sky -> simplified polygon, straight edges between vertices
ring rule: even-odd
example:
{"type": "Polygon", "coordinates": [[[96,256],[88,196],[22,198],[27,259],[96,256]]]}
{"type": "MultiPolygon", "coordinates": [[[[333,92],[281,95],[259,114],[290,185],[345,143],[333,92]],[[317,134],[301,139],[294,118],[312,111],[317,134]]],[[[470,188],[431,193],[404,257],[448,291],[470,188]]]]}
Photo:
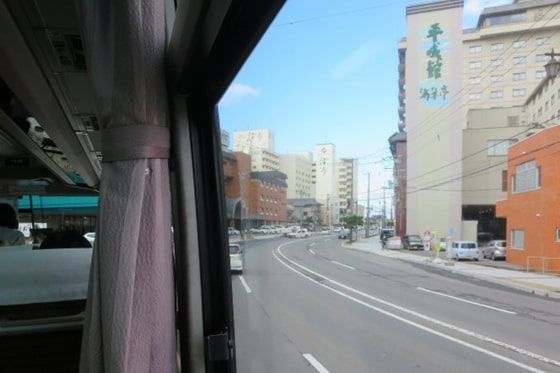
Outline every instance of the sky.
{"type": "MultiPolygon", "coordinates": [[[[381,208],[382,185],[386,185],[392,171],[387,138],[398,130],[398,64],[397,43],[406,33],[405,7],[419,1],[377,0],[288,0],[231,85],[219,104],[220,122],[222,128],[228,131],[267,128],[274,132],[277,152],[314,151],[316,143],[335,143],[337,157],[359,158],[359,200],[364,205],[367,194],[367,173],[371,172],[371,194],[373,210],[381,208]]],[[[512,0],[465,0],[463,28],[475,27],[478,17],[484,7],[509,4],[512,0]]]]}

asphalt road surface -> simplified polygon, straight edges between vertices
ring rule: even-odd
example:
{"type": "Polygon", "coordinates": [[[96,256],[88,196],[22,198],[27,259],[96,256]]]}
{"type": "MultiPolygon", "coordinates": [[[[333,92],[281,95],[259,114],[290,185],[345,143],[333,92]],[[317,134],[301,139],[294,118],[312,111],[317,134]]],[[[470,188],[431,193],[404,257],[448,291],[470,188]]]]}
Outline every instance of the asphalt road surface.
{"type": "Polygon", "coordinates": [[[460,277],[424,266],[342,248],[335,236],[317,236],[310,239],[282,239],[245,242],[245,269],[243,275],[232,275],[236,329],[236,348],[238,372],[345,372],[560,372],[560,302],[535,296],[470,278],[460,277]]]}

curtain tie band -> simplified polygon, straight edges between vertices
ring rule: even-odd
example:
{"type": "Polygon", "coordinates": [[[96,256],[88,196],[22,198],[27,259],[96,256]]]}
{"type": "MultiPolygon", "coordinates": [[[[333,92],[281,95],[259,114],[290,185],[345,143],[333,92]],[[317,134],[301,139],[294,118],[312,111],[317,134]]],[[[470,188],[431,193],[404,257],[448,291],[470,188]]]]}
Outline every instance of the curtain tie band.
{"type": "Polygon", "coordinates": [[[133,125],[129,126],[117,126],[104,129],[101,132],[103,162],[109,162],[140,159],[151,159],[155,158],[168,159],[170,154],[170,136],[168,127],[148,125],[133,125]]]}

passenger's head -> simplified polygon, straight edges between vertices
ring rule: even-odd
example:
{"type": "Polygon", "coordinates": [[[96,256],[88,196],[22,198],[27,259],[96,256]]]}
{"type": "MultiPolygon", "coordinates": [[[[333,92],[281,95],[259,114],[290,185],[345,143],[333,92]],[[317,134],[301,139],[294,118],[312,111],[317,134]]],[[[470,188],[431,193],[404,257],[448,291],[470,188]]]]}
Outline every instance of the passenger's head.
{"type": "Polygon", "coordinates": [[[54,232],[52,234],[48,234],[46,238],[41,242],[40,249],[70,248],[91,248],[89,241],[78,232],[74,230],[54,232]]]}
{"type": "Polygon", "coordinates": [[[19,226],[17,218],[16,213],[12,206],[8,204],[4,203],[0,203],[0,226],[7,228],[14,229],[18,229],[19,226]]]}

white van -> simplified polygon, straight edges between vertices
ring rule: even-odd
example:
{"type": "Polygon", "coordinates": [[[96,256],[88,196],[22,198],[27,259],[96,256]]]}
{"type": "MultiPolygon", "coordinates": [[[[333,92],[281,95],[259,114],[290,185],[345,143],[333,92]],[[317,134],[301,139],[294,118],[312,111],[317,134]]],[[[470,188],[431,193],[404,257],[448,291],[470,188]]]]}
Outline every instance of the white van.
{"type": "Polygon", "coordinates": [[[453,241],[451,250],[450,254],[452,258],[458,260],[466,259],[478,261],[479,259],[479,252],[477,244],[475,241],[453,241]]]}

